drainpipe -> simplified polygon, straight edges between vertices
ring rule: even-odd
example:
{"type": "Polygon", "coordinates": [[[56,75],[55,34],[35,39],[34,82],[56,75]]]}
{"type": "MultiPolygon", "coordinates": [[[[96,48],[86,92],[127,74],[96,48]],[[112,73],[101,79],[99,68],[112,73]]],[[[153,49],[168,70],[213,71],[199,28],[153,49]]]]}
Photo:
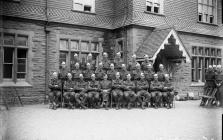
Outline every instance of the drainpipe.
{"type": "Polygon", "coordinates": [[[124,51],[124,58],[125,56],[124,61],[127,65],[127,52],[128,54],[127,49],[127,40],[128,42],[127,37],[127,27],[125,27],[127,19],[128,19],[128,0],[125,0],[125,4],[124,4],[125,6],[124,10],[125,8],[125,12],[123,24],[122,26],[125,37],[125,46],[124,47],[126,51],[124,51]]]}
{"type": "Polygon", "coordinates": [[[48,15],[49,17],[48,8],[48,0],[45,0],[46,4],[45,2],[45,11],[46,21],[44,26],[45,36],[45,45],[46,43],[45,51],[45,93],[44,100],[44,104],[47,104],[48,86],[49,77],[48,66],[48,56],[49,52],[48,54],[49,37],[49,30],[47,28],[49,24],[49,19],[48,15]]]}

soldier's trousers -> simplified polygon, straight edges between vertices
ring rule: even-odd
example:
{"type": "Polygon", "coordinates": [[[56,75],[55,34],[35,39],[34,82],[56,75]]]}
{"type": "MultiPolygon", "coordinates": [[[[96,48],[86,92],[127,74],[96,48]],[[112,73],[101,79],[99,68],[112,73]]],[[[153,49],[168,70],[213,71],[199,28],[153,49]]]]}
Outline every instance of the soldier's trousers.
{"type": "Polygon", "coordinates": [[[49,95],[49,101],[50,103],[54,103],[58,104],[59,103],[59,99],[61,95],[61,92],[57,90],[51,90],[53,91],[49,92],[48,97],[49,95]]]}
{"type": "Polygon", "coordinates": [[[76,93],[75,96],[75,100],[77,104],[82,106],[85,105],[87,97],[86,93],[84,92],[78,92],[80,93],[76,93]]]}
{"type": "Polygon", "coordinates": [[[151,97],[151,101],[152,105],[159,106],[161,105],[162,101],[162,93],[159,91],[154,91],[150,94],[153,95],[151,97]]]}
{"type": "Polygon", "coordinates": [[[123,91],[119,89],[115,89],[113,90],[112,91],[112,97],[114,102],[116,103],[120,103],[123,99],[123,91]]]}
{"type": "Polygon", "coordinates": [[[162,92],[162,102],[165,106],[166,103],[168,105],[172,104],[174,96],[174,92],[162,92]]]}
{"type": "Polygon", "coordinates": [[[73,105],[74,105],[75,97],[75,92],[64,92],[64,101],[65,103],[69,103],[73,105]]]}
{"type": "Polygon", "coordinates": [[[93,106],[98,103],[99,103],[100,99],[100,95],[99,92],[93,91],[89,92],[87,94],[87,102],[89,106],[93,106]]]}
{"type": "Polygon", "coordinates": [[[137,100],[139,103],[143,103],[144,101],[144,103],[148,102],[146,103],[150,102],[151,98],[151,97],[150,93],[145,90],[142,90],[138,91],[136,95],[137,95],[137,100]]]}
{"type": "Polygon", "coordinates": [[[109,102],[109,92],[110,94],[109,90],[103,90],[101,93],[102,98],[102,102],[109,102]]]}
{"type": "Polygon", "coordinates": [[[124,99],[126,103],[134,103],[134,102],[136,99],[136,95],[134,91],[125,91],[124,94],[124,99]]]}

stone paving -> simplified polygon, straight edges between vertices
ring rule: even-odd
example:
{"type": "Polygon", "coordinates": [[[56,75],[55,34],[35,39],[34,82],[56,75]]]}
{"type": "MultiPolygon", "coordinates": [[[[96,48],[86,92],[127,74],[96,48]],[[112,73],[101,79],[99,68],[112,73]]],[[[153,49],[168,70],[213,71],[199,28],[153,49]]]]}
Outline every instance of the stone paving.
{"type": "Polygon", "coordinates": [[[101,109],[97,110],[69,110],[67,109],[49,110],[47,105],[33,105],[22,107],[12,107],[9,112],[1,111],[1,116],[0,135],[2,135],[0,139],[5,140],[122,140],[189,140],[222,140],[222,133],[221,135],[222,128],[221,118],[222,112],[222,108],[205,108],[199,107],[200,101],[186,101],[182,102],[176,102],[176,108],[170,109],[163,109],[165,108],[156,109],[150,108],[145,110],[137,109],[128,110],[124,109],[118,110],[113,109],[109,110],[105,110],[101,109]]]}

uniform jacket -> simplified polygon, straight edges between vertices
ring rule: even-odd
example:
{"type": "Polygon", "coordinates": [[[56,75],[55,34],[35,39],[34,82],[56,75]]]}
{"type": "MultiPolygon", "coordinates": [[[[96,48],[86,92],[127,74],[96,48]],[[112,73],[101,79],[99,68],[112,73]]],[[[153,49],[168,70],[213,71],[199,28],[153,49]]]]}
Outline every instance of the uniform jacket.
{"type": "Polygon", "coordinates": [[[145,80],[147,79],[141,79],[136,82],[137,90],[145,90],[149,88],[149,85],[147,81],[145,80]]]}
{"type": "Polygon", "coordinates": [[[162,91],[163,87],[163,86],[162,82],[158,81],[154,81],[156,80],[152,81],[151,84],[150,89],[153,91],[162,91]]]}

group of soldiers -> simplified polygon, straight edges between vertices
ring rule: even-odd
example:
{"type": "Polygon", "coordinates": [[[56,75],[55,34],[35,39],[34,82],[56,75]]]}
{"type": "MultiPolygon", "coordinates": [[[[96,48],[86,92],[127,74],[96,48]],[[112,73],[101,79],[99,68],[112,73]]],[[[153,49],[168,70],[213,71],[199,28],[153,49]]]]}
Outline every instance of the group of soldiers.
{"type": "MultiPolygon", "coordinates": [[[[65,62],[62,62],[62,67],[59,73],[58,72],[54,72],[51,79],[49,87],[51,91],[49,95],[50,108],[55,109],[61,106],[64,106],[70,108],[84,108],[82,109],[91,108],[103,108],[107,109],[111,107],[115,107],[116,109],[125,108],[139,107],[143,109],[147,107],[155,107],[153,108],[164,107],[169,108],[173,107],[173,103],[174,93],[172,84],[171,84],[169,75],[165,71],[164,67],[161,63],[159,66],[159,71],[156,73],[154,72],[152,64],[149,59],[149,57],[145,54],[145,61],[140,65],[136,60],[136,55],[133,55],[131,60],[127,67],[121,59],[121,54],[117,52],[115,59],[111,62],[108,58],[108,54],[104,51],[102,61],[99,63],[97,68],[92,67],[92,54],[89,54],[85,66],[84,64],[80,65],[80,61],[77,59],[75,65],[72,67],[70,72],[67,71],[65,62]]],[[[76,53],[75,58],[78,58],[76,53]]]]}
{"type": "Polygon", "coordinates": [[[222,98],[223,98],[222,94],[223,92],[223,75],[222,66],[220,65],[209,65],[209,66],[205,74],[205,78],[204,95],[202,97],[201,104],[200,104],[201,106],[210,105],[222,106],[223,104],[222,98]]]}

